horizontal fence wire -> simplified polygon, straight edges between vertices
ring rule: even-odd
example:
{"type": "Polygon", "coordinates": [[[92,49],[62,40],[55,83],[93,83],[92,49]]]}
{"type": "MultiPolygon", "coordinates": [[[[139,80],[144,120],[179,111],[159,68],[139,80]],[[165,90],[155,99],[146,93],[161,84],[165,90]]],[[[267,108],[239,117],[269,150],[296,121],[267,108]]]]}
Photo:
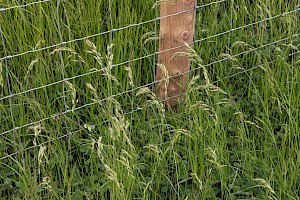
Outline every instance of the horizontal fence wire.
{"type": "MultiPolygon", "coordinates": [[[[87,129],[83,127],[76,130],[63,135],[51,140],[43,142],[37,145],[28,147],[23,149],[22,152],[37,148],[50,143],[67,137],[85,130],[87,129]]],[[[212,82],[212,84],[215,84],[244,73],[250,72],[256,69],[258,69],[267,64],[271,64],[274,63],[280,60],[272,60],[274,61],[267,62],[253,67],[249,69],[245,70],[239,72],[228,76],[223,78],[222,80],[217,80],[212,82]]],[[[149,104],[143,107],[139,107],[129,112],[124,113],[123,115],[129,115],[134,113],[145,109],[153,105],[151,104],[149,104]]],[[[12,153],[0,158],[0,160],[6,159],[19,153],[20,152],[15,152],[13,153],[12,153]]],[[[169,97],[164,100],[159,100],[160,103],[162,103],[171,99],[177,98],[181,96],[182,95],[178,95],[178,96],[169,97]]],[[[96,127],[104,124],[110,121],[108,120],[104,120],[103,122],[97,125],[94,126],[96,127]]],[[[147,85],[143,86],[142,86],[138,89],[141,89],[147,87],[147,85]]],[[[191,72],[196,70],[201,68],[196,68],[193,70],[188,71],[191,72]]]]}
{"type": "MultiPolygon", "coordinates": [[[[194,8],[162,17],[157,16],[153,19],[138,23],[132,24],[118,28],[76,39],[67,41],[63,41],[57,44],[37,49],[35,49],[12,55],[7,55],[1,58],[0,61],[2,61],[25,55],[30,53],[34,53],[49,49],[61,47],[71,43],[85,40],[91,38],[113,33],[119,31],[153,22],[156,22],[162,19],[185,13],[215,4],[225,2],[228,0],[220,0],[209,3],[195,6],[194,8]]],[[[152,86],[164,80],[158,80],[117,94],[112,95],[97,102],[93,102],[82,106],[53,115],[31,123],[26,124],[4,132],[0,133],[0,136],[3,136],[14,131],[20,130],[20,129],[32,126],[51,119],[56,116],[65,115],[82,109],[108,100],[109,99],[124,95],[138,90],[142,88],[152,86]]],[[[264,18],[262,20],[245,25],[230,29],[226,31],[200,39],[196,39],[191,43],[189,45],[217,37],[258,24],[280,17],[285,16],[300,11],[300,7],[296,9],[273,16],[264,18]]],[[[0,100],[3,100],[37,90],[53,86],[60,83],[93,74],[99,72],[95,70],[90,72],[78,75],[45,85],[30,89],[3,97],[0,98],[0,100]]],[[[270,46],[280,42],[286,41],[292,38],[300,36],[299,32],[289,37],[274,41],[246,51],[230,56],[233,58],[270,46]]],[[[128,60],[121,63],[115,64],[111,67],[116,67],[147,58],[169,51],[184,47],[183,45],[153,53],[141,57],[128,60]]],[[[22,150],[25,151],[36,148],[59,139],[61,139],[84,130],[84,127],[75,131],[71,132],[52,140],[42,143],[38,145],[29,147],[22,150]]],[[[50,2],[50,0],[45,0],[43,1],[38,1],[22,5],[13,6],[5,8],[0,8],[0,12],[4,12],[13,9],[24,8],[32,5],[50,2]]],[[[216,83],[229,78],[260,68],[263,64],[261,64],[250,69],[242,71],[224,78],[224,79],[213,82],[216,83]]],[[[228,60],[228,58],[222,58],[224,59],[217,60],[208,64],[203,65],[205,68],[221,62],[228,60]]],[[[146,108],[147,107],[141,107],[124,114],[128,115],[146,108]]],[[[16,155],[18,151],[0,158],[0,160],[16,155]]],[[[202,67],[197,67],[185,72],[189,73],[201,68],[202,67]]],[[[293,56],[300,53],[299,51],[288,55],[293,56]]],[[[271,64],[277,60],[274,60],[264,64],[271,64]]],[[[173,78],[180,75],[175,75],[168,78],[173,78]]],[[[174,99],[178,97],[170,97],[174,99]]]]}
{"type": "MultiPolygon", "coordinates": [[[[220,33],[193,41],[192,43],[187,43],[190,45],[194,44],[210,39],[230,33],[235,31],[265,22],[279,17],[294,13],[300,10],[296,9],[291,11],[276,15],[276,16],[269,17],[259,21],[255,22],[242,26],[231,29],[220,33]]],[[[28,92],[32,92],[36,90],[42,89],[59,84],[63,82],[72,80],[83,77],[99,72],[98,70],[94,70],[89,72],[75,76],[63,79],[63,80],[58,81],[41,86],[34,88],[3,97],[0,98],[0,101],[6,99],[16,96],[28,93],[28,92]]],[[[124,65],[133,62],[145,59],[159,54],[178,49],[184,47],[184,45],[181,45],[176,47],[167,49],[160,51],[155,52],[151,54],[137,58],[132,59],[125,61],[124,62],[112,65],[112,68],[124,65]]],[[[103,70],[109,69],[108,68],[108,67],[103,68],[103,70]]],[[[58,44],[61,45],[63,44],[58,44]]]]}
{"type": "Polygon", "coordinates": [[[15,9],[20,8],[18,9],[22,8],[26,8],[25,7],[37,4],[45,3],[46,2],[50,2],[50,0],[42,0],[44,1],[39,1],[26,4],[22,5],[18,5],[5,8],[0,8],[0,12],[3,12],[8,10],[15,9]]]}
{"type": "MultiPolygon", "coordinates": [[[[108,97],[100,100],[99,101],[90,103],[70,110],[70,109],[65,111],[37,121],[21,126],[15,128],[4,132],[0,133],[0,136],[4,135],[17,130],[38,124],[47,120],[74,112],[82,109],[108,100],[119,96],[139,90],[139,89],[153,85],[163,81],[164,80],[157,80],[150,83],[137,87],[133,89],[122,92],[108,97]]],[[[294,37],[296,37],[300,36],[300,34],[294,34],[294,35],[266,44],[260,46],[231,56],[231,58],[234,58],[263,48],[281,42],[286,41],[294,37]]],[[[230,59],[226,57],[226,58],[221,59],[210,63],[202,66],[207,67],[225,61],[230,59]]],[[[196,67],[184,73],[171,76],[169,76],[169,78],[173,78],[182,75],[186,73],[189,73],[196,70],[201,69],[201,67],[196,67]]]]}

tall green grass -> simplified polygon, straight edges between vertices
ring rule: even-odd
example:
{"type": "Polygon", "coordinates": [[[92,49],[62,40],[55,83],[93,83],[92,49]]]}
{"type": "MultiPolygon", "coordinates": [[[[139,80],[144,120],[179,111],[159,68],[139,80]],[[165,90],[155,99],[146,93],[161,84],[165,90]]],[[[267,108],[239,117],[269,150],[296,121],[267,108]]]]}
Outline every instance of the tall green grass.
{"type": "MultiPolygon", "coordinates": [[[[188,55],[193,59],[186,98],[177,111],[165,110],[162,103],[156,98],[152,85],[141,87],[155,80],[154,69],[156,61],[153,56],[118,66],[114,65],[157,52],[158,42],[154,31],[159,32],[159,21],[131,27],[108,34],[101,35],[9,59],[0,63],[0,133],[47,118],[41,122],[0,135],[0,194],[3,199],[202,199],[300,199],[300,141],[299,116],[300,100],[299,83],[300,79],[299,66],[299,5],[298,1],[244,0],[228,0],[197,9],[195,38],[200,39],[188,55]],[[70,80],[31,91],[31,89],[61,81],[64,77],[70,80]],[[13,94],[21,93],[10,98],[8,84],[13,94]],[[277,17],[272,17],[291,11],[296,11],[277,17]],[[66,115],[56,115],[66,111],[70,110],[66,115]]],[[[84,37],[156,18],[155,0],[134,1],[124,0],[111,0],[112,19],[110,17],[108,0],[69,1],[54,0],[17,9],[6,10],[0,13],[0,23],[8,56],[84,37]]],[[[0,7],[7,7],[29,3],[34,1],[1,0],[0,7]]],[[[209,4],[213,0],[198,0],[197,5],[209,4]]],[[[4,45],[0,43],[0,58],[5,56],[4,45]]]]}

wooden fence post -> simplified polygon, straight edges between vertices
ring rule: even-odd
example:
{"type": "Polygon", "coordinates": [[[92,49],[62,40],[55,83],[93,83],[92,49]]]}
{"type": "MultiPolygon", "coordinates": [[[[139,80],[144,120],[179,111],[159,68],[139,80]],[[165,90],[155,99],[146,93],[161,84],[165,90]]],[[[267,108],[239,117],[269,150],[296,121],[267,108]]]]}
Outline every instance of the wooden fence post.
{"type": "Polygon", "coordinates": [[[174,57],[174,54],[178,52],[185,52],[187,51],[186,47],[182,47],[185,43],[192,44],[194,37],[195,15],[196,11],[195,8],[196,4],[196,0],[167,0],[161,3],[160,8],[160,15],[161,19],[160,24],[160,41],[157,70],[156,71],[156,80],[159,81],[157,85],[157,93],[160,99],[165,101],[165,107],[176,107],[183,98],[185,93],[189,74],[187,73],[190,69],[190,61],[188,57],[178,56],[174,57]]]}

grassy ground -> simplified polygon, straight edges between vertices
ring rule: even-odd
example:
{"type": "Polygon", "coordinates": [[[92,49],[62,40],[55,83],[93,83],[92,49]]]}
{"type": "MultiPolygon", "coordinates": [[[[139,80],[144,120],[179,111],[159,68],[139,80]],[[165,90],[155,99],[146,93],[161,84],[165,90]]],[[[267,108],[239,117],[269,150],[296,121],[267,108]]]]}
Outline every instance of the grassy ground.
{"type": "MultiPolygon", "coordinates": [[[[300,14],[298,1],[244,0],[228,0],[197,9],[196,39],[200,39],[191,55],[194,59],[187,96],[177,112],[165,110],[152,92],[153,85],[140,89],[144,85],[153,82],[156,58],[152,56],[147,58],[117,66],[112,65],[153,53],[158,45],[156,40],[151,39],[153,33],[159,29],[159,23],[152,22],[101,35],[55,47],[0,61],[0,194],[2,199],[182,199],[300,199],[300,114],[299,110],[300,104],[300,61],[299,46],[300,14]],[[11,131],[14,127],[20,127],[42,119],[46,120],[11,131]],[[46,87],[29,90],[52,83],[56,83],[46,87]],[[58,82],[65,78],[72,78],[65,82],[58,82]],[[8,98],[9,93],[18,94],[8,98]],[[56,115],[68,111],[66,115],[56,115]]],[[[122,27],[155,18],[154,0],[133,1],[125,0],[102,0],[74,1],[53,0],[48,2],[0,12],[0,22],[6,49],[0,43],[0,57],[16,54],[122,27]],[[112,10],[112,22],[108,11],[110,6],[112,10]]],[[[1,0],[0,7],[7,7],[29,3],[34,1],[1,0]]],[[[198,0],[198,5],[210,3],[214,0],[198,0]]]]}

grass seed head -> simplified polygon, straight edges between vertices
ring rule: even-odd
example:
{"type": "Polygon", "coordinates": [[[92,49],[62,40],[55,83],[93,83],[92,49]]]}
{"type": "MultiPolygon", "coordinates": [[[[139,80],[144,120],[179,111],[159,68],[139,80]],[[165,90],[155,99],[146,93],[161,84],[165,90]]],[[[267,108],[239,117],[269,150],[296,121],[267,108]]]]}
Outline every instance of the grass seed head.
{"type": "Polygon", "coordinates": [[[87,88],[88,88],[94,97],[93,101],[101,103],[100,102],[100,96],[99,98],[97,90],[91,85],[93,84],[87,83],[86,84],[87,88]]]}
{"type": "Polygon", "coordinates": [[[103,62],[103,58],[102,54],[98,52],[96,45],[89,40],[85,40],[85,42],[90,48],[90,50],[86,51],[88,53],[92,55],[93,55],[93,57],[99,65],[100,67],[99,69],[101,70],[104,66],[103,62]]]}
{"type": "Polygon", "coordinates": [[[31,130],[32,130],[34,134],[34,138],[33,143],[35,147],[37,144],[37,140],[40,135],[44,129],[44,128],[41,123],[38,123],[38,124],[31,126],[27,129],[27,132],[31,130]]]}
{"type": "Polygon", "coordinates": [[[148,32],[144,34],[141,38],[141,39],[143,43],[143,45],[144,45],[151,41],[155,41],[160,39],[160,37],[155,34],[157,33],[153,32],[148,32]]]}
{"type": "Polygon", "coordinates": [[[261,178],[256,178],[252,180],[259,182],[257,183],[259,183],[266,189],[271,193],[273,194],[277,194],[275,192],[267,181],[261,178]]]}
{"type": "Polygon", "coordinates": [[[84,128],[88,130],[89,132],[93,132],[94,129],[95,131],[96,126],[95,125],[85,124],[84,123],[84,128]]]}
{"type": "Polygon", "coordinates": [[[130,86],[133,87],[134,87],[133,76],[132,72],[132,68],[130,66],[126,66],[128,67],[125,67],[125,69],[127,72],[130,86]]]}
{"type": "Polygon", "coordinates": [[[42,161],[43,156],[44,158],[45,152],[47,148],[46,146],[41,146],[38,153],[38,162],[40,166],[42,162],[42,161]]]}
{"type": "Polygon", "coordinates": [[[32,70],[36,63],[38,63],[39,59],[40,58],[37,58],[31,62],[26,73],[25,78],[26,80],[28,78],[29,74],[32,70]]]}
{"type": "Polygon", "coordinates": [[[45,176],[44,178],[43,176],[42,182],[38,185],[40,186],[47,190],[52,191],[53,188],[51,184],[51,178],[47,176],[45,176]]]}
{"type": "Polygon", "coordinates": [[[65,81],[66,84],[71,91],[72,99],[71,97],[72,101],[72,112],[76,107],[76,105],[78,101],[78,99],[76,99],[76,89],[72,83],[68,81],[65,81]]]}
{"type": "Polygon", "coordinates": [[[158,0],[152,7],[152,9],[156,8],[158,6],[166,4],[173,4],[177,1],[173,0],[158,0]]]}

